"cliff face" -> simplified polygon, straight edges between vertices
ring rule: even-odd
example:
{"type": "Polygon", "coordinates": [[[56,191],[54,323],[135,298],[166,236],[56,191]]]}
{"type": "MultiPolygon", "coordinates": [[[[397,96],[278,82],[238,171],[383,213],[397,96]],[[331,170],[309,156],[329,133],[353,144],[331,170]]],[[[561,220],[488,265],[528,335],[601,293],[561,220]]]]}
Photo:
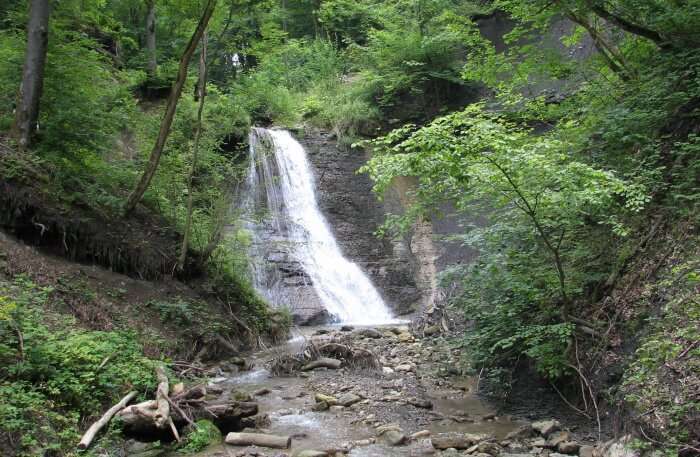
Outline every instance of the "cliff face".
{"type": "Polygon", "coordinates": [[[419,265],[406,240],[393,241],[378,238],[373,234],[383,222],[389,203],[380,202],[372,192],[372,184],[368,176],[355,173],[368,160],[363,150],[339,147],[332,136],[323,132],[300,132],[296,136],[306,150],[315,172],[318,203],[332,230],[345,256],[361,266],[378,289],[387,303],[397,315],[407,314],[419,307],[426,287],[419,280],[419,265]]]}

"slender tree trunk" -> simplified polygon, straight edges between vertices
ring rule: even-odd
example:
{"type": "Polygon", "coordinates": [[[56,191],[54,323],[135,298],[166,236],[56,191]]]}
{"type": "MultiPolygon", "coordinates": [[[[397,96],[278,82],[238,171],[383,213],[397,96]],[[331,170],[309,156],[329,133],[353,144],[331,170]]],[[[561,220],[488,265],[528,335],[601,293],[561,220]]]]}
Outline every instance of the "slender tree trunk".
{"type": "Polygon", "coordinates": [[[186,259],[192,223],[193,203],[193,182],[197,164],[199,146],[202,130],[202,116],[206,93],[207,69],[206,58],[207,60],[207,34],[206,30],[202,37],[201,44],[201,49],[199,65],[199,70],[198,93],[199,103],[197,115],[197,123],[194,141],[192,161],[191,168],[188,180],[188,192],[187,215],[180,255],[178,265],[179,270],[183,270],[186,259]]]}
{"type": "Polygon", "coordinates": [[[13,132],[18,142],[19,148],[24,150],[30,147],[38,125],[40,101],[43,87],[44,71],[47,51],[48,37],[48,28],[50,9],[49,0],[30,0],[29,18],[27,29],[27,43],[21,85],[19,90],[13,132]]]}
{"type": "Polygon", "coordinates": [[[141,200],[149,185],[158,167],[159,161],[173,121],[179,99],[186,81],[189,63],[198,43],[201,39],[216,6],[217,0],[208,0],[198,24],[181,58],[177,77],[171,90],[167,103],[166,111],[162,120],[158,136],[150,156],[149,161],[139,182],[129,197],[124,208],[124,216],[129,215],[141,200]]]}
{"type": "Polygon", "coordinates": [[[148,56],[147,67],[147,72],[149,76],[154,77],[157,69],[156,37],[156,23],[155,0],[146,0],[147,7],[146,26],[146,47],[148,56]]]}

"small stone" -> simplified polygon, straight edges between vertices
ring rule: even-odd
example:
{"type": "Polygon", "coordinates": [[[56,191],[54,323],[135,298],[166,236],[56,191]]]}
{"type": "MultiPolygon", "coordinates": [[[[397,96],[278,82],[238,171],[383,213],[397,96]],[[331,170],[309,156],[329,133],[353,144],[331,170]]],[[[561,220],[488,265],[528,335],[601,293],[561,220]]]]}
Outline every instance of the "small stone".
{"type": "Polygon", "coordinates": [[[262,388],[260,389],[259,389],[254,392],[254,396],[261,396],[269,394],[271,391],[270,389],[266,388],[262,388]]]}
{"type": "Polygon", "coordinates": [[[354,327],[350,325],[344,325],[340,327],[340,331],[343,332],[349,332],[354,330],[354,327]]]}
{"type": "Polygon", "coordinates": [[[382,373],[385,375],[389,375],[394,374],[394,369],[390,368],[392,367],[384,366],[382,369],[382,373]]]}
{"type": "Polygon", "coordinates": [[[321,393],[316,393],[314,397],[316,402],[319,403],[324,402],[331,406],[338,404],[338,399],[332,396],[323,394],[321,393]]]}
{"type": "Polygon", "coordinates": [[[432,409],[433,405],[431,401],[425,399],[411,398],[409,400],[408,398],[408,403],[418,408],[427,409],[432,409]]]}
{"type": "Polygon", "coordinates": [[[395,367],[395,371],[404,372],[409,372],[414,371],[414,367],[412,365],[408,364],[400,364],[395,367]]]}
{"type": "Polygon", "coordinates": [[[554,432],[560,430],[560,423],[555,420],[543,420],[545,421],[540,421],[532,423],[532,427],[535,431],[544,436],[547,437],[554,432]]]}
{"type": "Polygon", "coordinates": [[[343,411],[345,409],[343,406],[339,405],[334,405],[330,407],[330,411],[335,413],[339,413],[343,411]]]}

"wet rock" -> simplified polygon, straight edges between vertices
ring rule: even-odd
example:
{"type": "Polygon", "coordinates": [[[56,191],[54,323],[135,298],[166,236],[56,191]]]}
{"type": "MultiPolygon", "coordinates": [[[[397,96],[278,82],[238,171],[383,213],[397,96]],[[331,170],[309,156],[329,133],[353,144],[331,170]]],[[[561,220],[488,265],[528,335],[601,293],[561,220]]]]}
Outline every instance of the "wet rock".
{"type": "Polygon", "coordinates": [[[361,329],[357,331],[356,330],[356,334],[363,337],[375,339],[382,338],[383,336],[382,332],[378,331],[377,329],[369,328],[364,328],[366,329],[361,329]]]}
{"type": "Polygon", "coordinates": [[[550,434],[547,440],[546,446],[553,449],[557,449],[560,444],[570,440],[570,434],[565,431],[558,431],[550,434]]]}
{"type": "Polygon", "coordinates": [[[532,423],[532,427],[535,431],[544,436],[547,437],[554,432],[559,430],[561,426],[559,422],[555,420],[543,420],[545,421],[540,421],[532,423]]]}
{"type": "Polygon", "coordinates": [[[340,327],[340,331],[343,332],[350,332],[354,330],[354,327],[350,325],[344,325],[340,327]]]}
{"type": "Polygon", "coordinates": [[[389,445],[394,446],[398,446],[403,444],[407,442],[408,438],[403,432],[396,430],[388,430],[382,435],[384,439],[389,445]]]}
{"type": "Polygon", "coordinates": [[[328,403],[324,401],[320,401],[322,402],[317,402],[311,407],[312,411],[319,412],[325,411],[329,410],[330,407],[328,403]]]}
{"type": "Polygon", "coordinates": [[[407,332],[403,332],[398,335],[398,340],[403,343],[407,343],[415,341],[414,340],[414,336],[407,332]]]}
{"type": "Polygon", "coordinates": [[[542,448],[547,447],[547,440],[543,438],[540,437],[530,442],[531,446],[536,447],[540,447],[542,448]]]}
{"type": "Polygon", "coordinates": [[[314,396],[315,401],[318,403],[324,402],[328,404],[330,406],[336,405],[338,404],[338,400],[333,396],[327,395],[320,393],[316,393],[314,396]]]}
{"type": "Polygon", "coordinates": [[[594,457],[595,453],[595,448],[592,446],[586,445],[579,447],[579,457],[594,457]]]}
{"type": "Polygon", "coordinates": [[[431,437],[431,442],[434,448],[443,450],[449,448],[462,449],[466,449],[477,443],[487,440],[489,437],[485,435],[477,434],[471,434],[452,432],[448,432],[446,433],[442,433],[436,434],[431,437]]]}
{"type": "Polygon", "coordinates": [[[430,401],[426,399],[412,398],[410,398],[406,401],[410,404],[418,408],[427,409],[432,409],[434,404],[430,401]]]}
{"type": "Polygon", "coordinates": [[[239,390],[231,390],[230,395],[231,398],[237,401],[246,402],[248,402],[253,401],[252,397],[249,393],[239,390]]]}
{"type": "Polygon", "coordinates": [[[245,367],[246,365],[246,360],[241,357],[234,357],[230,359],[229,360],[230,363],[239,367],[245,367]]]}
{"type": "Polygon", "coordinates": [[[565,454],[572,454],[577,455],[580,447],[578,443],[571,441],[565,441],[559,443],[557,447],[558,451],[565,454]]]}
{"type": "Polygon", "coordinates": [[[272,391],[268,388],[262,388],[257,390],[252,394],[255,396],[263,396],[268,394],[272,391]]]}
{"type": "Polygon", "coordinates": [[[125,445],[125,449],[126,454],[131,456],[138,457],[158,457],[164,454],[165,450],[162,448],[158,442],[153,443],[149,443],[141,442],[133,440],[128,440],[125,445]]]}
{"type": "Polygon", "coordinates": [[[423,332],[425,336],[431,336],[440,333],[440,327],[436,325],[432,325],[434,326],[429,326],[425,328],[423,332]]]}
{"type": "Polygon", "coordinates": [[[477,450],[478,452],[493,456],[498,456],[501,452],[501,448],[498,444],[490,442],[482,442],[477,445],[477,450]]]}
{"type": "Polygon", "coordinates": [[[507,434],[505,438],[508,440],[516,440],[521,439],[528,438],[532,436],[534,432],[531,424],[527,424],[520,427],[516,430],[507,434]]]}
{"type": "Polygon", "coordinates": [[[337,398],[337,404],[343,406],[348,407],[363,400],[361,396],[351,393],[346,393],[337,398]]]}

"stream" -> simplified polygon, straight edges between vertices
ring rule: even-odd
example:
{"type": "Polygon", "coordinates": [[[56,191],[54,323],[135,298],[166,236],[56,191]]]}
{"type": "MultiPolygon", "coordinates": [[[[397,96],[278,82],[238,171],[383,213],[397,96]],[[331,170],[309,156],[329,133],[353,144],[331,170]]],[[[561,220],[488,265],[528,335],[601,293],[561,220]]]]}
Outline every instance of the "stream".
{"type": "Polygon", "coordinates": [[[342,450],[350,456],[382,457],[424,455],[435,454],[429,435],[446,432],[479,433],[500,440],[524,423],[507,417],[498,417],[494,408],[474,394],[475,378],[441,374],[439,359],[446,355],[446,343],[441,337],[414,341],[403,335],[408,335],[406,326],[382,326],[371,328],[383,334],[379,338],[362,336],[362,327],[343,333],[338,326],[301,328],[286,345],[255,353],[249,358],[255,368],[233,376],[214,379],[219,387],[246,392],[254,396],[259,406],[259,416],[268,416],[262,428],[264,432],[293,437],[291,449],[283,452],[269,449],[218,445],[197,456],[294,455],[302,450],[342,450]],[[374,351],[384,366],[393,365],[397,370],[383,368],[375,370],[344,368],[337,370],[320,369],[294,376],[272,376],[268,370],[270,361],[284,353],[298,353],[304,343],[311,341],[318,345],[339,339],[374,351]],[[315,393],[340,396],[342,392],[355,393],[364,399],[348,407],[335,407],[325,411],[313,411],[315,393]],[[407,436],[422,431],[425,436],[394,447],[376,435],[377,426],[396,423],[407,436]],[[411,365],[411,371],[398,371],[402,365],[411,365]]]}

